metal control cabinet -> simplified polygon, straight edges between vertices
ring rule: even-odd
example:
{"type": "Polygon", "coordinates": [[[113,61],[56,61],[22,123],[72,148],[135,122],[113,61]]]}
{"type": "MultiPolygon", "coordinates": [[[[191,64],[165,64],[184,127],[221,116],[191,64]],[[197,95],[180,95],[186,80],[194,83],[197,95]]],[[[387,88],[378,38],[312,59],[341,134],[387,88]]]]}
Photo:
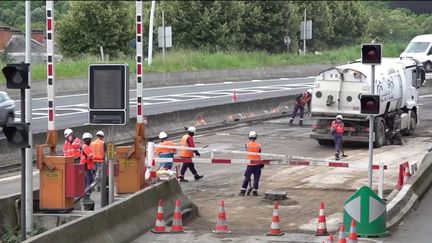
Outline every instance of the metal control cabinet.
{"type": "MultiPolygon", "coordinates": [[[[117,146],[116,149],[117,158],[117,162],[119,167],[119,174],[117,178],[117,193],[133,193],[138,191],[144,188],[144,182],[145,168],[143,159],[138,159],[133,157],[129,158],[125,158],[125,156],[131,147],[132,146],[117,146]]],[[[140,156],[143,158],[145,156],[140,156]]]]}
{"type": "Polygon", "coordinates": [[[66,167],[66,175],[65,173],[66,181],[66,186],[65,195],[67,198],[71,198],[80,197],[84,196],[85,185],[84,180],[84,164],[66,164],[65,169],[66,167]]]}

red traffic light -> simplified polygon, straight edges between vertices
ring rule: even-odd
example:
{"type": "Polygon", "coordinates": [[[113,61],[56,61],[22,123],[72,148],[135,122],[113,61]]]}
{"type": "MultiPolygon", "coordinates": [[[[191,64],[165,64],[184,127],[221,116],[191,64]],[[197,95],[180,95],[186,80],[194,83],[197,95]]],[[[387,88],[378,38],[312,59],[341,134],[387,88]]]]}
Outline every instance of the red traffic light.
{"type": "Polygon", "coordinates": [[[363,44],[361,47],[361,59],[363,64],[380,64],[381,62],[381,44],[363,44]]]}
{"type": "Polygon", "coordinates": [[[23,123],[11,122],[13,123],[9,123],[3,128],[3,132],[8,142],[8,145],[12,147],[23,148],[28,148],[30,147],[29,142],[29,133],[28,135],[29,130],[29,126],[27,123],[23,123]]]}
{"type": "Polygon", "coordinates": [[[361,107],[360,112],[361,110],[361,114],[379,114],[380,112],[380,96],[378,95],[361,95],[360,99],[361,107]]]}

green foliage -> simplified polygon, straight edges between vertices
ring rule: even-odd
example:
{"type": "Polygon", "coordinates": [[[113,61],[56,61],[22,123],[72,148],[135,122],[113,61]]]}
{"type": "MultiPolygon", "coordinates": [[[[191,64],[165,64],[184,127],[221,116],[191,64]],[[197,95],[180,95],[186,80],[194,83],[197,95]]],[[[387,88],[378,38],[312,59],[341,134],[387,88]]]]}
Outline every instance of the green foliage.
{"type": "Polygon", "coordinates": [[[129,51],[128,42],[133,39],[134,27],[133,7],[132,9],[130,2],[116,1],[79,1],[71,2],[69,12],[58,22],[57,29],[57,40],[61,50],[64,55],[75,57],[85,54],[98,55],[101,45],[105,53],[111,56],[117,56],[125,54],[129,51]]]}

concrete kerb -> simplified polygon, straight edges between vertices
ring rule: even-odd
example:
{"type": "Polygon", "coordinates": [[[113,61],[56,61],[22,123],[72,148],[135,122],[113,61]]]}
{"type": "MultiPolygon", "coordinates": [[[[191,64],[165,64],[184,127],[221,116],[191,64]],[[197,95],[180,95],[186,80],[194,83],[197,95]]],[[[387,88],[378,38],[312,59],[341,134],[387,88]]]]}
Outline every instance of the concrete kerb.
{"type": "Polygon", "coordinates": [[[427,153],[420,164],[419,168],[415,174],[411,176],[398,193],[388,202],[387,207],[387,228],[390,229],[396,226],[411,209],[418,203],[420,198],[428,191],[432,184],[432,177],[430,176],[432,173],[432,153],[427,153]]]}
{"type": "Polygon", "coordinates": [[[31,238],[24,242],[42,243],[49,242],[116,242],[129,242],[137,237],[153,228],[155,221],[155,217],[157,210],[158,200],[163,198],[164,206],[164,217],[169,218],[173,216],[175,205],[175,200],[180,198],[183,218],[189,219],[198,215],[198,209],[188,197],[184,195],[177,180],[173,179],[169,181],[157,183],[110,205],[93,214],[75,220],[31,238]]]}

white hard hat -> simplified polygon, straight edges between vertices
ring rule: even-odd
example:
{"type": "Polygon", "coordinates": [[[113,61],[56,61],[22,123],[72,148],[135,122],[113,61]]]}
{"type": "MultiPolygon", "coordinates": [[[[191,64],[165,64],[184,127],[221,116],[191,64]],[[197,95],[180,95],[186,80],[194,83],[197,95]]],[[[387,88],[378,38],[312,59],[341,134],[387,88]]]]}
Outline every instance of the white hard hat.
{"type": "Polygon", "coordinates": [[[68,128],[64,130],[64,136],[67,137],[73,133],[73,130],[68,128]]]}
{"type": "Polygon", "coordinates": [[[257,133],[254,131],[250,131],[248,135],[249,138],[257,138],[257,133]]]}
{"type": "Polygon", "coordinates": [[[196,131],[196,128],[193,126],[189,126],[191,127],[188,127],[187,131],[193,133],[197,132],[196,131]]]}
{"type": "Polygon", "coordinates": [[[95,134],[98,136],[100,136],[104,137],[104,132],[103,131],[99,131],[95,134]]]}
{"type": "Polygon", "coordinates": [[[168,137],[168,135],[164,132],[160,132],[159,135],[159,139],[163,139],[168,137]]]}
{"type": "Polygon", "coordinates": [[[313,93],[313,90],[311,89],[307,89],[307,92],[311,94],[313,93]]]}
{"type": "Polygon", "coordinates": [[[83,140],[86,139],[91,139],[94,137],[89,133],[84,133],[82,138],[83,140]]]}
{"type": "Polygon", "coordinates": [[[343,116],[339,114],[339,115],[336,116],[336,119],[341,119],[342,121],[343,117],[343,116]]]}

